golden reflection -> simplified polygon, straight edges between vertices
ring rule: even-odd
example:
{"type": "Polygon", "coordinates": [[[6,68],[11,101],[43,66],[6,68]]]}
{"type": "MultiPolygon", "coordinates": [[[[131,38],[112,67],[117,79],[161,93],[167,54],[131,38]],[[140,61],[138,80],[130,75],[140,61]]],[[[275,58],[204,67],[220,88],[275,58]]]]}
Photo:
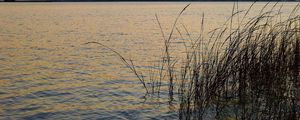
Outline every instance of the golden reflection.
{"type": "MultiPolygon", "coordinates": [[[[128,58],[132,58],[137,65],[153,65],[155,60],[159,59],[163,42],[160,31],[155,19],[155,14],[157,13],[164,30],[165,34],[169,33],[174,20],[180,10],[187,3],[121,3],[117,4],[113,3],[86,3],[82,4],[68,3],[30,3],[26,4],[22,3],[14,4],[0,4],[0,91],[4,91],[0,95],[0,115],[11,114],[23,116],[36,114],[42,112],[50,112],[80,110],[92,110],[103,109],[108,111],[127,110],[153,109],[154,113],[159,115],[163,112],[168,112],[169,108],[167,105],[163,105],[157,109],[158,103],[168,101],[166,98],[159,101],[151,100],[143,102],[144,89],[133,74],[129,71],[115,55],[108,50],[95,45],[84,45],[84,43],[94,41],[100,42],[115,49],[128,58]],[[45,91],[57,91],[53,96],[33,97],[35,93],[45,91]],[[30,107],[33,104],[41,108],[16,113],[17,110],[30,107]],[[64,102],[59,103],[59,100],[67,100],[70,99],[76,101],[64,102]],[[67,95],[55,95],[60,93],[71,93],[67,95]],[[96,97],[86,97],[93,94],[96,97]],[[131,102],[136,102],[136,104],[131,104],[131,102]]],[[[200,32],[202,15],[203,11],[205,14],[204,22],[205,32],[221,26],[225,20],[231,16],[232,3],[200,3],[194,2],[182,16],[177,27],[181,29],[186,26],[192,38],[196,39],[200,32]]],[[[173,34],[176,39],[173,52],[178,55],[184,51],[183,41],[178,34],[173,34]]],[[[239,9],[247,9],[251,3],[245,3],[239,5],[239,9]]],[[[286,3],[282,11],[293,7],[293,3],[286,3]]],[[[257,8],[263,7],[265,3],[258,3],[257,8]]],[[[143,66],[140,70],[147,71],[147,66],[143,66]]],[[[250,15],[258,11],[254,8],[250,15]]],[[[182,31],[186,37],[189,34],[182,31]]]]}

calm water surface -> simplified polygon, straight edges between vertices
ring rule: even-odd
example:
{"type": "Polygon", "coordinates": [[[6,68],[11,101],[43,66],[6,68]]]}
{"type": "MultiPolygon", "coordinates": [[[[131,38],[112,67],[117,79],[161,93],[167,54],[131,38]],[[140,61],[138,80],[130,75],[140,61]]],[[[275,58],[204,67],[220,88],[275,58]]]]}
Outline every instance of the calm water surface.
{"type": "MultiPolygon", "coordinates": [[[[148,97],[144,97],[145,92],[138,80],[122,63],[119,58],[105,48],[95,45],[85,45],[84,43],[92,41],[100,42],[118,51],[123,55],[134,60],[137,64],[141,65],[140,69],[147,69],[160,54],[160,50],[163,44],[162,36],[155,18],[155,13],[157,13],[161,23],[165,32],[169,32],[172,24],[177,15],[180,11],[187,3],[144,3],[127,2],[123,3],[15,3],[11,4],[5,3],[0,3],[0,119],[122,119],[177,119],[177,114],[176,105],[168,105],[168,99],[164,99],[164,91],[161,99],[155,99],[148,97]]],[[[193,38],[197,38],[200,31],[202,14],[204,13],[205,19],[205,31],[209,31],[223,24],[224,20],[228,19],[231,14],[233,3],[229,2],[224,3],[196,2],[189,7],[181,17],[177,27],[182,30],[184,24],[193,38]]],[[[179,39],[176,41],[177,34],[175,34],[175,39],[174,44],[179,51],[183,48],[182,43],[179,39]]],[[[284,3],[283,12],[288,11],[297,3],[284,3]]],[[[255,7],[251,14],[257,13],[266,3],[258,3],[255,7]]],[[[247,9],[251,3],[240,3],[239,9],[247,9]]]]}

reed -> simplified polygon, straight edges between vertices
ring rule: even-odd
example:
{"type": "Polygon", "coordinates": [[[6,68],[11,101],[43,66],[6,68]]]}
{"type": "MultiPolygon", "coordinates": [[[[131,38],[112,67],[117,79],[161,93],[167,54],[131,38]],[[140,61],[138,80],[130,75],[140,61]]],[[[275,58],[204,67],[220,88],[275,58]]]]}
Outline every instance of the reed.
{"type": "Polygon", "coordinates": [[[184,39],[183,33],[189,34],[188,30],[184,27],[183,31],[177,27],[177,21],[189,5],[185,6],[179,13],[175,21],[169,34],[165,36],[157,14],[156,19],[162,34],[164,42],[164,48],[161,62],[158,70],[153,70],[150,72],[152,76],[157,75],[160,77],[149,77],[149,80],[145,80],[142,73],[137,71],[132,61],[128,60],[116,51],[100,43],[92,42],[106,47],[118,55],[124,63],[137,77],[141,82],[148,95],[159,97],[162,81],[168,81],[168,88],[169,98],[171,102],[174,100],[174,94],[178,99],[178,109],[179,119],[248,119],[288,119],[295,120],[300,119],[300,78],[299,74],[300,64],[300,15],[298,14],[299,4],[292,10],[286,19],[282,19],[281,14],[281,10],[282,6],[277,3],[272,6],[267,3],[255,17],[247,18],[249,12],[255,4],[255,2],[246,10],[238,11],[238,4],[233,4],[232,16],[226,21],[224,25],[208,33],[206,39],[204,36],[204,13],[203,15],[201,32],[198,38],[194,40],[189,37],[190,42],[184,42],[185,50],[185,57],[181,61],[172,59],[172,54],[169,49],[173,39],[173,35],[177,33],[184,39]],[[175,72],[176,66],[181,66],[179,72],[175,72]],[[264,10],[268,7],[272,7],[269,11],[264,10]]]}
{"type": "Polygon", "coordinates": [[[279,19],[281,10],[275,11],[276,3],[270,11],[264,12],[265,6],[258,15],[248,20],[245,17],[251,9],[252,4],[246,12],[242,20],[237,22],[238,26],[234,29],[232,26],[233,17],[239,17],[240,11],[233,12],[228,24],[217,31],[213,31],[213,36],[207,40],[196,40],[196,47],[192,47],[188,53],[184,64],[181,71],[181,81],[179,93],[179,113],[180,119],[207,119],[207,116],[212,116],[216,119],[234,118],[235,119],[299,119],[300,101],[299,90],[299,60],[300,16],[295,14],[300,5],[295,7],[288,18],[284,20],[279,19]],[[201,41],[209,41],[205,44],[212,44],[206,53],[200,52],[203,48],[201,41]]]}

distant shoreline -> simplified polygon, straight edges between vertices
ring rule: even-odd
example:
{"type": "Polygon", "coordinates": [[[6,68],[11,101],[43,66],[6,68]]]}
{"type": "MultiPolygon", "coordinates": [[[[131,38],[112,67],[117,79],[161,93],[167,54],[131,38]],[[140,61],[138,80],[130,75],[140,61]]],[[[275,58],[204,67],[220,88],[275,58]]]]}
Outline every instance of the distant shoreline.
{"type": "MultiPolygon", "coordinates": [[[[8,2],[6,3],[11,2],[11,3],[14,2],[238,2],[235,0],[213,0],[215,1],[209,0],[183,0],[185,1],[181,0],[156,0],[158,1],[152,0],[45,0],[29,1],[13,1],[9,0],[11,1],[0,1],[1,2],[8,2]]],[[[300,0],[290,0],[284,1],[270,0],[272,1],[268,0],[259,0],[255,2],[300,2],[300,0]]],[[[241,1],[237,1],[240,2],[253,2],[256,0],[243,0],[241,1]]]]}

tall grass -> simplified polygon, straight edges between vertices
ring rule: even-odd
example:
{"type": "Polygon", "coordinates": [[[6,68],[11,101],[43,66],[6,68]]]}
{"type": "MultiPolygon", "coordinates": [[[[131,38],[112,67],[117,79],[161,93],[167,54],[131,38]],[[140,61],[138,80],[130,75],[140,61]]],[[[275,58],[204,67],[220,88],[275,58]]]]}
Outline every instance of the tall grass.
{"type": "Polygon", "coordinates": [[[132,61],[126,59],[117,52],[113,50],[139,79],[146,90],[147,94],[155,95],[159,96],[162,81],[168,81],[169,86],[168,90],[170,101],[172,101],[175,94],[178,98],[178,109],[179,119],[260,119],[281,119],[295,120],[300,119],[300,64],[300,17],[297,13],[299,8],[299,4],[291,11],[289,16],[285,19],[282,18],[281,10],[282,6],[277,3],[271,6],[267,3],[256,16],[249,18],[247,17],[255,3],[254,3],[246,10],[238,11],[238,4],[233,5],[232,15],[223,26],[208,33],[206,39],[204,36],[204,13],[202,17],[202,31],[198,38],[189,42],[184,43],[186,52],[184,59],[179,62],[171,58],[170,46],[173,40],[172,36],[177,32],[184,40],[183,32],[189,34],[185,28],[183,31],[177,28],[177,22],[181,15],[189,5],[188,5],[181,10],[176,19],[169,34],[166,36],[156,14],[156,18],[164,40],[164,49],[160,67],[157,71],[153,70],[152,73],[159,74],[158,78],[149,77],[152,84],[147,84],[143,74],[136,70],[132,61]],[[179,72],[175,72],[175,66],[181,66],[179,72]],[[267,11],[265,10],[269,5],[271,9],[267,11]]]}
{"type": "Polygon", "coordinates": [[[213,35],[214,40],[208,40],[208,44],[213,44],[208,49],[208,53],[199,55],[198,47],[203,43],[197,42],[198,46],[192,49],[187,56],[186,61],[182,70],[181,75],[179,93],[180,103],[179,111],[180,119],[204,119],[210,115],[217,119],[231,118],[240,119],[300,119],[300,102],[299,64],[300,16],[295,14],[299,6],[297,5],[288,18],[284,20],[279,19],[280,15],[280,11],[274,11],[276,3],[270,11],[264,12],[265,6],[258,15],[248,20],[245,17],[252,6],[248,9],[245,15],[235,28],[231,27],[233,18],[240,14],[240,11],[233,12],[232,16],[230,19],[229,28],[225,26],[213,35]],[[216,43],[221,41],[221,45],[216,43]]]}

